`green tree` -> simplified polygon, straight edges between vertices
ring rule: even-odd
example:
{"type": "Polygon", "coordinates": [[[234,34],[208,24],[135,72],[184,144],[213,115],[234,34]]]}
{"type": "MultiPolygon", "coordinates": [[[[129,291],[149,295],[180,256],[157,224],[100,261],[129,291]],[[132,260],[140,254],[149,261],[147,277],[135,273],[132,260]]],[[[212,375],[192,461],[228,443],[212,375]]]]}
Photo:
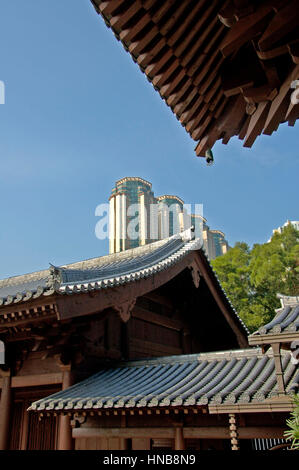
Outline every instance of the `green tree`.
{"type": "Polygon", "coordinates": [[[284,437],[285,435],[286,439],[291,441],[292,443],[291,448],[294,449],[299,450],[299,394],[297,394],[293,396],[293,400],[295,405],[295,409],[291,412],[290,417],[291,418],[287,419],[286,423],[289,429],[288,430],[284,432],[284,437]]]}
{"type": "Polygon", "coordinates": [[[241,317],[251,332],[255,330],[272,319],[275,314],[275,309],[280,307],[280,303],[277,297],[277,293],[288,295],[299,295],[299,232],[290,224],[280,233],[275,233],[270,242],[263,244],[255,244],[251,250],[246,243],[238,243],[224,255],[213,260],[212,264],[227,294],[241,317]]]}

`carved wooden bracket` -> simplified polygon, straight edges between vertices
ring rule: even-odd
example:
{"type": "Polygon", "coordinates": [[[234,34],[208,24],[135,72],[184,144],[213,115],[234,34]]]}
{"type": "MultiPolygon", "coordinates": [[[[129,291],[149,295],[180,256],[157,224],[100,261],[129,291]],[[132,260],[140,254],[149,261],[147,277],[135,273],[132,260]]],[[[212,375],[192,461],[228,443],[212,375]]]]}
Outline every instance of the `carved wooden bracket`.
{"type": "Polygon", "coordinates": [[[134,307],[136,302],[136,298],[134,298],[126,301],[118,305],[115,305],[114,307],[116,311],[117,311],[119,315],[121,320],[125,323],[129,320],[131,316],[131,312],[134,307]]]}
{"type": "Polygon", "coordinates": [[[72,428],[78,428],[83,424],[86,422],[86,416],[81,415],[77,414],[76,414],[72,417],[74,418],[70,420],[70,424],[72,428]]]}
{"type": "Polygon", "coordinates": [[[191,271],[193,282],[196,288],[200,287],[199,286],[200,281],[201,277],[201,273],[197,265],[195,263],[190,266],[189,267],[189,268],[191,271]]]}

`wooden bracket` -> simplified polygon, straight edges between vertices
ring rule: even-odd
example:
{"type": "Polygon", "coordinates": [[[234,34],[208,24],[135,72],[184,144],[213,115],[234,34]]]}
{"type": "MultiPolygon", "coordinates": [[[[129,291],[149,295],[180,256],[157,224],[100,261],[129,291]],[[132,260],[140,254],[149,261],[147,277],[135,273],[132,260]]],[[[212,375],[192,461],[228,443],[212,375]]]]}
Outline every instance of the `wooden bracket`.
{"type": "Polygon", "coordinates": [[[136,298],[134,298],[124,302],[119,305],[115,305],[114,307],[116,311],[117,311],[119,315],[121,320],[125,323],[130,319],[131,315],[131,313],[134,307],[136,302],[136,298]]]}
{"type": "Polygon", "coordinates": [[[78,428],[83,424],[86,422],[87,417],[82,415],[78,415],[76,413],[71,421],[70,419],[70,424],[72,428],[78,428]]]}
{"type": "Polygon", "coordinates": [[[196,263],[194,263],[188,268],[191,270],[191,274],[192,276],[193,282],[196,288],[200,287],[199,286],[200,281],[201,277],[201,273],[196,263]]]}

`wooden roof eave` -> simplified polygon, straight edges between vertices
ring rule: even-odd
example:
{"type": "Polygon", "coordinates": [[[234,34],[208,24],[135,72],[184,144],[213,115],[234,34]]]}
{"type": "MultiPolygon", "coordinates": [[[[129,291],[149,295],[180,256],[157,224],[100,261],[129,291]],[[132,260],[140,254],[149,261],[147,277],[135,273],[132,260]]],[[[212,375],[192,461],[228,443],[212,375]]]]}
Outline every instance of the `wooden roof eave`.
{"type": "Polygon", "coordinates": [[[211,414],[244,413],[253,413],[276,412],[291,412],[295,407],[294,403],[291,396],[285,395],[286,396],[273,397],[262,402],[258,402],[256,401],[248,403],[226,404],[212,404],[208,405],[209,413],[211,414]]]}
{"type": "Polygon", "coordinates": [[[161,96],[171,108],[193,139],[198,142],[196,146],[196,156],[205,156],[206,151],[220,138],[226,144],[234,134],[244,141],[244,146],[251,147],[257,136],[262,133],[270,135],[283,122],[288,121],[292,126],[299,115],[299,106],[290,106],[290,73],[294,79],[299,78],[297,37],[290,35],[299,23],[297,10],[293,8],[295,0],[278,1],[246,2],[246,8],[238,2],[212,1],[204,0],[192,3],[183,1],[176,8],[173,1],[160,2],[156,0],[141,1],[113,0],[108,1],[92,0],[96,10],[115,34],[161,96]],[[288,64],[283,74],[279,63],[281,55],[287,57],[288,64]],[[250,50],[250,58],[237,63],[246,49],[250,50]],[[228,82],[223,75],[223,63],[229,64],[228,82]],[[245,63],[250,76],[242,78],[245,63]],[[236,72],[230,73],[235,60],[236,72]]]}
{"type": "Polygon", "coordinates": [[[294,341],[299,339],[299,333],[298,331],[296,332],[284,332],[277,334],[268,334],[262,335],[258,334],[254,335],[250,335],[248,338],[249,345],[252,346],[256,346],[269,345],[279,343],[283,344],[284,343],[290,343],[294,341]]]}
{"type": "Polygon", "coordinates": [[[60,317],[56,302],[57,295],[53,295],[46,298],[45,297],[30,301],[2,307],[0,311],[0,333],[4,329],[21,326],[25,326],[26,324],[43,320],[60,319],[60,317]]]}

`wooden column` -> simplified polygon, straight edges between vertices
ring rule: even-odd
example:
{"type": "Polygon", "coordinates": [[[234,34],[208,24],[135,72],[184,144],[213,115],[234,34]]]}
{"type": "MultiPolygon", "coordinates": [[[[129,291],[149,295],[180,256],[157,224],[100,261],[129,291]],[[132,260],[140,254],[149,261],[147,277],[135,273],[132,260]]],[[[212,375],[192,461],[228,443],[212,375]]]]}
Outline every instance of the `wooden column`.
{"type": "MultiPolygon", "coordinates": [[[[70,421],[70,417],[68,416],[61,415],[59,419],[59,429],[58,446],[58,450],[72,450],[73,446],[72,434],[72,430],[70,421]]],[[[67,365],[65,366],[60,366],[63,373],[62,384],[62,390],[69,388],[72,384],[72,380],[71,365],[67,365]]]]}
{"type": "Polygon", "coordinates": [[[185,450],[185,444],[183,432],[183,428],[181,427],[176,427],[175,430],[175,437],[174,450],[185,450]]]}
{"type": "Polygon", "coordinates": [[[128,440],[124,438],[120,438],[119,440],[120,442],[119,446],[120,450],[126,450],[128,447],[128,442],[127,442],[128,440]]]}
{"type": "Polygon", "coordinates": [[[231,442],[231,446],[232,450],[239,450],[238,431],[237,432],[236,418],[235,414],[229,414],[229,426],[231,442]]]}
{"type": "Polygon", "coordinates": [[[20,447],[21,450],[27,450],[28,435],[29,419],[29,413],[27,410],[31,403],[25,402],[23,405],[23,421],[21,430],[20,447]]]}
{"type": "Polygon", "coordinates": [[[280,343],[275,343],[271,345],[273,350],[275,367],[275,371],[277,379],[278,389],[278,394],[281,395],[285,395],[285,387],[283,373],[281,359],[280,347],[280,343]]]}
{"type": "Polygon", "coordinates": [[[0,450],[7,450],[9,445],[9,426],[10,422],[11,400],[11,380],[10,371],[6,372],[7,371],[1,371],[2,379],[2,385],[0,405],[0,450]]]}

